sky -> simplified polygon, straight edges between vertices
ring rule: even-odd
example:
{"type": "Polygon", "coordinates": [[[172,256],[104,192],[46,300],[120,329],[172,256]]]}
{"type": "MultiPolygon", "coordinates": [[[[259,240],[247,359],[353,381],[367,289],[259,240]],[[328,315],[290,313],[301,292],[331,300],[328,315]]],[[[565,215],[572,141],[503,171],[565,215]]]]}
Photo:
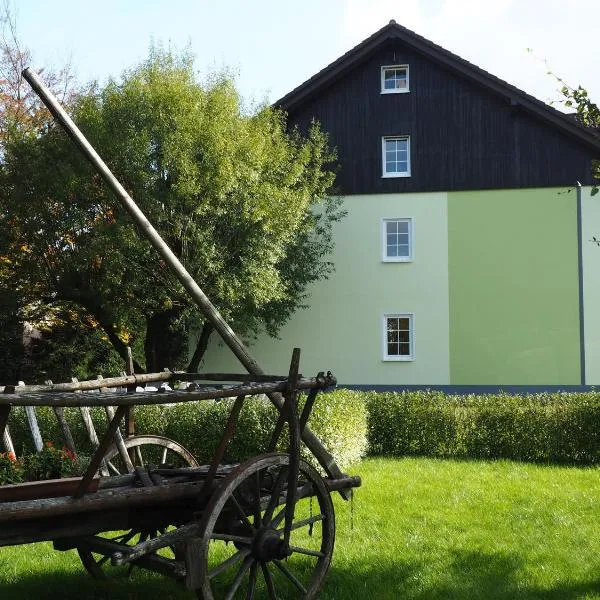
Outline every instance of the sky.
{"type": "Polygon", "coordinates": [[[189,48],[195,56],[199,78],[225,68],[236,74],[239,89],[248,104],[277,100],[393,19],[439,45],[546,102],[559,100],[558,83],[547,73],[550,69],[572,86],[583,85],[596,103],[600,102],[600,41],[598,34],[599,0],[395,0],[226,0],[8,0],[16,17],[18,34],[24,46],[31,50],[35,70],[45,66],[59,68],[69,61],[79,81],[118,79],[123,71],[136,65],[146,57],[151,44],[161,44],[178,49],[189,48]]]}

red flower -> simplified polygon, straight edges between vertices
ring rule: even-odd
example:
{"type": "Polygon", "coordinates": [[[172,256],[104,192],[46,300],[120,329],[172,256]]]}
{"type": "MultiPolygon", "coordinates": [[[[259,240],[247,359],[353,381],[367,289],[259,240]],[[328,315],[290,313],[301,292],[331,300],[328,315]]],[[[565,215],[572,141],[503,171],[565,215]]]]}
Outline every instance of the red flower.
{"type": "Polygon", "coordinates": [[[16,461],[16,457],[15,453],[11,451],[11,452],[8,453],[8,459],[13,462],[16,461]]]}
{"type": "Polygon", "coordinates": [[[54,447],[54,443],[51,441],[46,441],[45,443],[46,447],[50,448],[54,447]]]}

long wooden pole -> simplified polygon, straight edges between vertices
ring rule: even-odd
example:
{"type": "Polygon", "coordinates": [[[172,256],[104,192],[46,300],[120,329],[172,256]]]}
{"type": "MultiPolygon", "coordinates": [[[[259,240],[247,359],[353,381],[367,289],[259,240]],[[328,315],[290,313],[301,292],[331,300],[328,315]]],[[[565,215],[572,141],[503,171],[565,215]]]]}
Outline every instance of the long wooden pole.
{"type": "MultiPolygon", "coordinates": [[[[52,93],[33,70],[26,68],[22,74],[56,119],[94,167],[130,215],[143,234],[151,243],[163,259],[171,268],[181,283],[206,317],[244,367],[253,375],[263,375],[264,371],[251,355],[249,351],[211,302],[120,183],[64,110],[52,93]]],[[[341,477],[342,474],[333,457],[326,449],[318,438],[309,428],[305,426],[302,437],[307,446],[328,474],[336,478],[341,477]]],[[[269,394],[270,399],[281,412],[284,404],[283,397],[278,393],[269,394]]]]}

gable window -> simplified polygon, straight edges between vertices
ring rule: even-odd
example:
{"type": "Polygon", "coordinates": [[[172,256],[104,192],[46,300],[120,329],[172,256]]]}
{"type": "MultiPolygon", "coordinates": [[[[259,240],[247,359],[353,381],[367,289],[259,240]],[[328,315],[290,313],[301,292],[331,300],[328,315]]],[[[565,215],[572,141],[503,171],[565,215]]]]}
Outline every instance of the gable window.
{"type": "Polygon", "coordinates": [[[399,218],[387,219],[382,219],[382,260],[385,262],[407,262],[413,260],[413,227],[412,218],[399,218]]]}
{"type": "Polygon", "coordinates": [[[410,177],[410,140],[409,136],[387,136],[382,138],[382,153],[383,177],[410,177]]]}
{"type": "Polygon", "coordinates": [[[381,67],[381,94],[396,93],[404,93],[409,92],[409,69],[408,65],[395,65],[391,66],[385,66],[381,67]]]}
{"type": "Polygon", "coordinates": [[[409,361],[414,360],[414,320],[412,314],[408,313],[406,314],[387,314],[383,315],[383,361],[409,361]]]}

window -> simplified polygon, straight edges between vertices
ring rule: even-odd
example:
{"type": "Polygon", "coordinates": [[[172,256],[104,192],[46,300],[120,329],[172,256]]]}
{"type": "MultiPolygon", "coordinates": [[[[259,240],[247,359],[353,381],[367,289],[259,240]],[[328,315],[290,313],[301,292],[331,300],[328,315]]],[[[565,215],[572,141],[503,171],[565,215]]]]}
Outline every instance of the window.
{"type": "Polygon", "coordinates": [[[414,360],[414,347],[413,314],[385,314],[383,317],[383,361],[409,361],[414,360]]]}
{"type": "Polygon", "coordinates": [[[413,260],[413,227],[412,218],[397,218],[393,219],[382,219],[382,260],[385,262],[407,262],[413,260]]]}
{"type": "Polygon", "coordinates": [[[408,65],[396,65],[392,66],[385,66],[381,67],[381,94],[398,93],[404,93],[409,92],[409,69],[408,65]]]}
{"type": "Polygon", "coordinates": [[[383,177],[410,177],[410,140],[409,136],[399,136],[397,137],[382,137],[382,153],[383,177]]]}

